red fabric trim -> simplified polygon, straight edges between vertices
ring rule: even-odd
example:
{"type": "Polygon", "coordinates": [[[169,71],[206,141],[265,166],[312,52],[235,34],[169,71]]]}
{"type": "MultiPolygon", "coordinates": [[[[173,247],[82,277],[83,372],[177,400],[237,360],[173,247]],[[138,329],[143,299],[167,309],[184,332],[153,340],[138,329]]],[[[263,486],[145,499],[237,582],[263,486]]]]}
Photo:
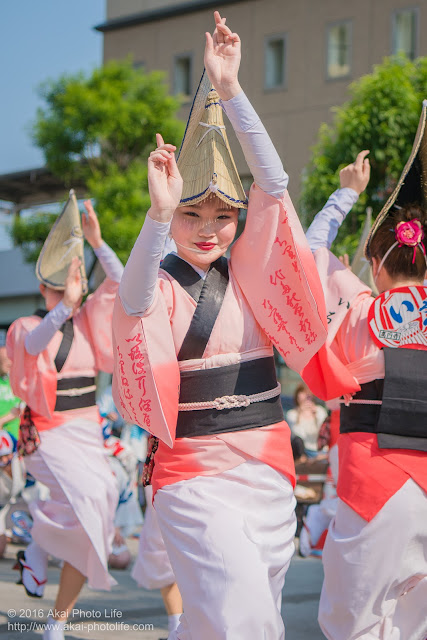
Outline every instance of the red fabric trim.
{"type": "Polygon", "coordinates": [[[381,509],[390,498],[411,478],[427,493],[427,453],[410,450],[379,449],[376,436],[372,434],[358,433],[341,434],[338,441],[340,468],[337,490],[338,496],[364,519],[369,522],[381,509]]]}

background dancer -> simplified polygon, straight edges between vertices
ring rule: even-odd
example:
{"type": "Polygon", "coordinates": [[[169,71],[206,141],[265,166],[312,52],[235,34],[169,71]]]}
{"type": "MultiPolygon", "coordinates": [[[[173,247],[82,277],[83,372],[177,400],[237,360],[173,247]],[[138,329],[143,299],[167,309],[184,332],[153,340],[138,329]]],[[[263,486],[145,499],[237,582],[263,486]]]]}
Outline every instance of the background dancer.
{"type": "Polygon", "coordinates": [[[137,558],[131,574],[140,587],[151,590],[160,589],[162,597],[168,618],[168,631],[172,634],[178,627],[180,617],[183,611],[182,599],[173,571],[159,526],[156,513],[152,503],[153,499],[152,487],[149,485],[144,488],[146,503],[143,526],[140,535],[137,558]]]}
{"type": "MultiPolygon", "coordinates": [[[[336,491],[338,479],[338,442],[340,426],[340,408],[339,397],[327,402],[327,407],[331,412],[319,432],[319,450],[328,445],[328,476],[323,491],[323,497],[320,503],[309,506],[299,537],[299,554],[305,557],[311,554],[321,556],[329,525],[336,512],[338,501],[336,491]]],[[[362,153],[357,160],[340,171],[340,189],[336,190],[330,197],[322,210],[316,218],[316,225],[312,226],[307,234],[311,248],[315,249],[321,246],[330,246],[335,238],[341,222],[357,201],[361,193],[365,190],[369,180],[369,172],[362,162],[367,153],[362,153]]],[[[371,225],[363,230],[356,256],[363,255],[364,247],[371,225]]],[[[348,255],[338,258],[346,267],[350,268],[348,255]]],[[[360,260],[363,272],[368,262],[360,260]]]]}
{"type": "Polygon", "coordinates": [[[29,504],[35,500],[43,500],[48,498],[49,492],[47,488],[34,480],[26,471],[24,461],[16,452],[16,441],[8,431],[0,430],[0,559],[4,554],[8,540],[19,543],[28,544],[31,540],[32,519],[29,514],[29,504]]]}
{"type": "Polygon", "coordinates": [[[48,312],[17,320],[9,330],[7,344],[12,363],[11,378],[12,389],[30,406],[32,420],[40,434],[40,447],[26,458],[26,466],[33,476],[50,489],[50,501],[32,503],[31,512],[34,520],[33,541],[19,559],[22,581],[28,595],[42,597],[46,581],[48,552],[64,561],[55,608],[55,624],[47,625],[44,638],[62,638],[64,623],[86,579],[90,587],[108,590],[114,581],[108,573],[107,562],[114,533],[114,515],[118,497],[114,479],[106,459],[99,414],[95,401],[95,376],[99,370],[112,371],[111,319],[114,300],[122,272],[122,265],[110,248],[103,242],[98,221],[90,201],[85,202],[87,216],[82,219],[84,236],[94,250],[108,277],[81,307],[82,297],[87,290],[83,258],[83,237],[75,195],[71,194],[63,212],[54,225],[41,252],[36,270],[48,312]]]}
{"type": "Polygon", "coordinates": [[[208,76],[201,79],[176,167],[173,147],[157,137],[158,147],[149,158],[150,210],[127,265],[116,304],[114,322],[116,363],[114,384],[116,405],[128,421],[136,421],[161,439],[156,453],[153,479],[154,503],[161,531],[183,599],[184,611],[177,631],[170,638],[238,638],[276,640],[285,636],[280,607],[285,574],[294,550],[295,519],[293,490],[294,472],[289,429],[283,419],[273,357],[272,340],[293,368],[300,370],[323,342],[326,323],[312,257],[286,190],[288,180],[274,147],[238,83],[240,39],[215,12],[215,35],[206,34],[205,64],[208,76]],[[234,127],[256,183],[251,189],[245,230],[231,251],[230,263],[222,258],[236,235],[238,208],[248,206],[228,145],[220,100],[234,127]],[[172,218],[171,230],[179,255],[168,257],[157,272],[172,218]]]}
{"type": "MultiPolygon", "coordinates": [[[[325,577],[319,608],[319,624],[329,640],[395,639],[424,640],[427,633],[427,441],[425,400],[427,331],[427,288],[423,285],[426,269],[424,238],[426,227],[426,195],[423,177],[427,167],[427,141],[425,127],[427,103],[424,103],[420,125],[411,155],[396,188],[377,218],[367,241],[365,252],[371,263],[373,276],[380,295],[374,300],[369,289],[327,250],[344,216],[342,212],[318,214],[307,234],[310,244],[318,247],[315,257],[323,282],[330,321],[327,347],[303,374],[315,393],[322,375],[327,380],[329,365],[346,386],[345,404],[341,404],[339,451],[338,508],[330,527],[323,554],[325,577]]],[[[364,151],[347,171],[349,175],[369,178],[369,164],[364,151]]]]}
{"type": "Polygon", "coordinates": [[[109,557],[109,567],[113,569],[126,569],[131,561],[131,554],[126,544],[126,538],[132,535],[139,529],[143,522],[143,518],[141,508],[138,502],[137,485],[137,458],[131,447],[115,436],[111,435],[111,428],[108,424],[103,426],[104,445],[108,453],[108,461],[116,482],[119,497],[115,515],[115,533],[112,551],[109,557]]]}

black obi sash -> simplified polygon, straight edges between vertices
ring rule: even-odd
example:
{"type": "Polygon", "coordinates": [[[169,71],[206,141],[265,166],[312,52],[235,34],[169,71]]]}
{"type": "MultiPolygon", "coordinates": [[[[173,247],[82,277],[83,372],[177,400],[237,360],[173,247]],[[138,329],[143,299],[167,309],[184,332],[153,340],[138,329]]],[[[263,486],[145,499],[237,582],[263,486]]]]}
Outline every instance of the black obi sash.
{"type": "MultiPolygon", "coordinates": [[[[228,264],[226,258],[221,258],[213,263],[204,281],[190,265],[175,255],[169,254],[161,264],[161,268],[170,274],[193,298],[198,303],[178,356],[178,360],[201,359],[203,355],[222,305],[229,281],[228,264]]],[[[277,385],[276,369],[273,356],[237,364],[211,369],[181,372],[180,404],[210,401],[227,396],[242,395],[246,396],[260,393],[274,389],[277,385]]],[[[202,436],[261,427],[279,422],[284,419],[279,394],[276,397],[251,404],[224,409],[198,409],[187,411],[179,411],[177,425],[176,438],[202,436]]]]}
{"type": "MultiPolygon", "coordinates": [[[[59,412],[95,406],[96,402],[95,391],[95,377],[90,377],[80,376],[78,377],[62,378],[57,381],[57,396],[54,411],[59,412]]],[[[65,363],[70,352],[74,337],[74,332],[73,319],[69,317],[59,330],[63,333],[63,337],[54,361],[57,372],[61,371],[65,363]]],[[[48,312],[45,310],[37,310],[34,315],[44,318],[48,312]]]]}
{"type": "Polygon", "coordinates": [[[353,400],[367,400],[382,401],[382,404],[353,404],[341,406],[340,421],[340,433],[359,432],[373,433],[377,435],[379,448],[408,449],[427,451],[427,350],[385,347],[383,350],[385,359],[385,380],[377,380],[361,385],[361,391],[355,394],[353,400]]]}

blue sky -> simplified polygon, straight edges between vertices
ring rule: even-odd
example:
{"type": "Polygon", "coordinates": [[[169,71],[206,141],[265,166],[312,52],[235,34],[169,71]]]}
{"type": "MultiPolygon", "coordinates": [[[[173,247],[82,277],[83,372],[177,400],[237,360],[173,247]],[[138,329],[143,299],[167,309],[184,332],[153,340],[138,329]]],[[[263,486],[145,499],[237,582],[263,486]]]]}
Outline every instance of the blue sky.
{"type": "Polygon", "coordinates": [[[81,70],[89,72],[102,63],[102,34],[93,30],[93,26],[104,20],[106,0],[5,0],[0,3],[0,83],[1,90],[0,109],[0,174],[44,166],[42,153],[32,145],[28,131],[37,109],[41,104],[36,92],[37,86],[48,78],[56,78],[64,73],[73,73],[81,70]]]}

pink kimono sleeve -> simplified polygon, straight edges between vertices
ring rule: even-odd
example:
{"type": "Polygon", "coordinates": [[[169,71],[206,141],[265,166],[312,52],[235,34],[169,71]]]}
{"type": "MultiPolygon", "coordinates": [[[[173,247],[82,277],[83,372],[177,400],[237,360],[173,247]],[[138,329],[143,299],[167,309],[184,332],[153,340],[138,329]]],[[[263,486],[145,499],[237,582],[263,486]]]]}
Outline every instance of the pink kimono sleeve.
{"type": "Polygon", "coordinates": [[[160,280],[157,287],[154,302],[143,317],[128,316],[125,311],[118,295],[116,300],[113,317],[113,347],[114,351],[113,398],[116,406],[125,420],[139,425],[171,447],[175,439],[178,410],[180,376],[167,305],[162,291],[162,287],[170,287],[170,283],[160,280]]]}
{"type": "Polygon", "coordinates": [[[254,184],[251,189],[245,229],[231,251],[231,262],[233,271],[258,323],[292,369],[300,372],[324,343],[327,335],[325,306],[322,288],[313,258],[302,228],[287,191],[280,200],[266,194],[254,184]]]}
{"type": "Polygon", "coordinates": [[[119,284],[107,278],[106,278],[97,289],[94,293],[89,296],[79,313],[82,317],[94,352],[97,370],[112,373],[113,369],[112,323],[113,310],[119,284]]]}
{"type": "Polygon", "coordinates": [[[332,343],[356,301],[360,298],[369,297],[371,292],[369,288],[347,268],[326,248],[316,250],[314,256],[325,296],[328,326],[328,334],[326,342],[302,372],[303,379],[317,396],[325,401],[347,394],[352,394],[360,390],[360,386],[343,362],[337,357],[331,348],[332,343]]]}
{"type": "Polygon", "coordinates": [[[20,398],[37,413],[51,420],[56,401],[57,381],[56,370],[47,349],[36,355],[29,355],[25,348],[25,337],[40,323],[41,319],[37,317],[23,317],[15,321],[9,329],[7,336],[7,353],[12,362],[10,381],[13,393],[20,398]]]}

